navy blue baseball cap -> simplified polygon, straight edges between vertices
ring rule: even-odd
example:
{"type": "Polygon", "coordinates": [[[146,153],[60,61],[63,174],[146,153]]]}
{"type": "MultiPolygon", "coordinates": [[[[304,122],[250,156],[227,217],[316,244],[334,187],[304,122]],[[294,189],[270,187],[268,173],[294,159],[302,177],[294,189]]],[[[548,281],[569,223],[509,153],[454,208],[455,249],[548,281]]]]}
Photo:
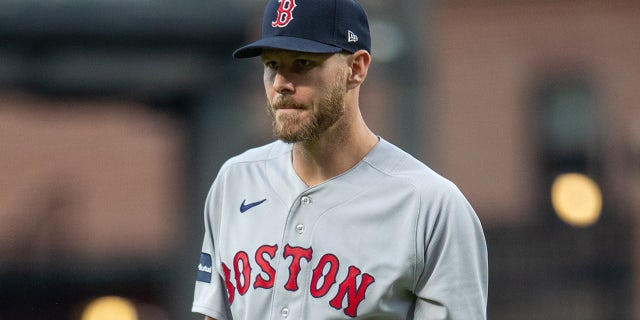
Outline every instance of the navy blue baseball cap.
{"type": "Polygon", "coordinates": [[[262,39],[235,50],[232,57],[239,58],[246,58],[259,56],[263,49],[269,48],[314,53],[335,53],[343,51],[354,52],[363,49],[371,53],[371,41],[367,15],[361,5],[356,0],[269,0],[264,11],[262,26],[262,39]]]}

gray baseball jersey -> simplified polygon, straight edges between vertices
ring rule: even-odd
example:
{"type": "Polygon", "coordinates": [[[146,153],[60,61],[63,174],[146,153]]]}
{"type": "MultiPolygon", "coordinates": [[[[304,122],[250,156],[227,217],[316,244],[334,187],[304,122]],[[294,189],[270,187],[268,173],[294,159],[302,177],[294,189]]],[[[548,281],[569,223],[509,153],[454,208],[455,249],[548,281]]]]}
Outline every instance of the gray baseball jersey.
{"type": "Polygon", "coordinates": [[[382,139],[365,158],[349,171],[311,188],[306,186],[294,171],[291,160],[292,145],[278,141],[234,157],[224,164],[213,184],[205,204],[205,232],[195,289],[192,311],[221,320],[228,319],[450,319],[470,320],[486,318],[488,270],[486,245],[482,229],[476,214],[456,186],[402,150],[382,139]]]}

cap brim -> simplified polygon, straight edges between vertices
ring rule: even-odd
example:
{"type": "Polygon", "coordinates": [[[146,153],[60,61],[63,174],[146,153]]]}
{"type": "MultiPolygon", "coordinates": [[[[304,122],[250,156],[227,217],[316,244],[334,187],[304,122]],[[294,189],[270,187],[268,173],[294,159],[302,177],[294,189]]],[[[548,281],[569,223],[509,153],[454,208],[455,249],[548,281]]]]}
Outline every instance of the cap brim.
{"type": "Polygon", "coordinates": [[[233,52],[233,57],[238,59],[243,58],[247,58],[259,56],[262,52],[263,49],[279,49],[302,52],[315,53],[336,53],[342,51],[342,48],[306,39],[293,37],[281,36],[275,36],[273,37],[265,38],[240,48],[233,52]]]}

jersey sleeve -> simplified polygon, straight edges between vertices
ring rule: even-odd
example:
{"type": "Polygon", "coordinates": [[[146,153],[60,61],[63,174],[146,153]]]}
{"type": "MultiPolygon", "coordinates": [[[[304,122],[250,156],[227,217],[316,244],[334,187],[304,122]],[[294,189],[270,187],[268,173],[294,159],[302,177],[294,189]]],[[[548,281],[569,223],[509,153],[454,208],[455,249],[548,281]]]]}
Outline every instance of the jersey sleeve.
{"type": "Polygon", "coordinates": [[[418,237],[424,237],[424,251],[416,254],[423,254],[423,268],[419,271],[416,291],[417,299],[413,319],[444,320],[465,320],[486,319],[486,312],[488,284],[488,257],[485,237],[479,220],[475,212],[459,190],[450,182],[439,193],[439,197],[434,200],[422,200],[425,212],[424,224],[425,228],[418,233],[418,237]]]}
{"type": "Polygon", "coordinates": [[[204,235],[199,263],[197,267],[197,274],[194,293],[194,298],[192,306],[192,312],[202,314],[218,320],[224,320],[231,319],[228,302],[226,288],[217,263],[215,244],[216,225],[216,211],[219,206],[220,197],[218,188],[219,179],[216,179],[207,197],[204,210],[204,235]]]}

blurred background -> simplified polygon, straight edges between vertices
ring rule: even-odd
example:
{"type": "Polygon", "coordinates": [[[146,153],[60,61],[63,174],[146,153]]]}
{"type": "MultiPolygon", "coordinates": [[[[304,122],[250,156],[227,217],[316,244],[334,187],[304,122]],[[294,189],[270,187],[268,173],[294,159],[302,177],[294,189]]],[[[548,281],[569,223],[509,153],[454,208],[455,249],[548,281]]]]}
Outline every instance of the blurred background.
{"type": "MultiPolygon", "coordinates": [[[[258,60],[234,61],[230,56],[233,49],[258,37],[263,0],[228,0],[0,0],[0,320],[203,319],[189,312],[203,230],[202,209],[207,190],[224,160],[244,150],[272,140],[258,60]]],[[[381,136],[407,150],[458,185],[476,209],[486,232],[490,259],[489,319],[640,319],[640,280],[639,222],[640,203],[640,2],[633,0],[595,0],[503,1],[483,0],[401,1],[361,0],[371,19],[374,63],[362,91],[361,108],[370,127],[381,136]]]]}

